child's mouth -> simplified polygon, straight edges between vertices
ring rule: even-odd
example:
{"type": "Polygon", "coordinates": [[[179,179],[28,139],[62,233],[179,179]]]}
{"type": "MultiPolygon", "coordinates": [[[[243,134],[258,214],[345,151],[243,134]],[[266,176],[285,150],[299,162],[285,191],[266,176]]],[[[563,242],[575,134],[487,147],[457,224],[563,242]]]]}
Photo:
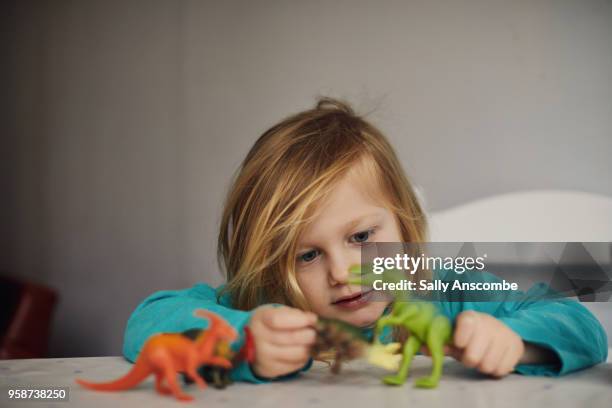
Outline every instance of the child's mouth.
{"type": "Polygon", "coordinates": [[[332,305],[340,307],[344,309],[354,310],[364,306],[369,302],[373,290],[371,289],[366,291],[357,293],[349,296],[343,297],[333,302],[332,301],[332,305]]]}

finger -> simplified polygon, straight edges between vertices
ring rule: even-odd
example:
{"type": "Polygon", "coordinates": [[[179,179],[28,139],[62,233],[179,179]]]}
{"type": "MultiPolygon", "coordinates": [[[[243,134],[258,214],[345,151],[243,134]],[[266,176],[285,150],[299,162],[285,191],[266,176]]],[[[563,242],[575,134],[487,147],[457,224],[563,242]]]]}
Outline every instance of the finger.
{"type": "Polygon", "coordinates": [[[310,347],[298,346],[293,346],[291,347],[283,347],[281,351],[277,353],[276,359],[281,362],[287,364],[291,364],[304,365],[309,360],[310,356],[310,347]]]}
{"type": "Polygon", "coordinates": [[[497,377],[502,377],[509,374],[514,370],[515,366],[518,361],[518,355],[516,348],[511,346],[507,352],[502,356],[500,363],[497,368],[494,372],[493,375],[497,377]]]}
{"type": "Polygon", "coordinates": [[[478,316],[475,312],[471,311],[467,311],[460,314],[457,320],[453,341],[455,346],[462,349],[466,347],[470,342],[470,340],[476,329],[478,322],[478,316]]]}
{"type": "Polygon", "coordinates": [[[262,318],[263,323],[268,327],[274,329],[295,329],[302,328],[314,325],[316,322],[317,318],[315,314],[310,312],[305,312],[298,309],[287,307],[280,307],[272,309],[266,310],[262,318]]]}
{"type": "Polygon", "coordinates": [[[469,367],[477,367],[480,363],[484,355],[488,348],[490,341],[490,335],[486,332],[480,331],[482,332],[475,332],[471,337],[469,343],[463,352],[461,362],[465,365],[469,367]]]}
{"type": "Polygon", "coordinates": [[[276,330],[271,333],[269,340],[272,343],[279,346],[310,346],[314,344],[316,340],[316,331],[311,328],[303,328],[305,329],[282,330],[276,330]]]}
{"type": "Polygon", "coordinates": [[[266,345],[262,345],[261,355],[270,360],[271,361],[275,361],[282,362],[286,364],[305,364],[310,357],[310,347],[302,346],[279,346],[269,343],[264,344],[266,345]]]}
{"type": "Polygon", "coordinates": [[[478,367],[478,370],[486,374],[493,374],[498,368],[500,363],[503,356],[508,350],[507,344],[499,344],[501,339],[497,338],[493,338],[488,347],[478,367]]]}
{"type": "Polygon", "coordinates": [[[285,330],[298,329],[308,327],[314,327],[317,321],[317,315],[311,312],[308,312],[293,308],[287,307],[280,307],[266,313],[266,315],[263,320],[268,327],[274,329],[285,330]]]}

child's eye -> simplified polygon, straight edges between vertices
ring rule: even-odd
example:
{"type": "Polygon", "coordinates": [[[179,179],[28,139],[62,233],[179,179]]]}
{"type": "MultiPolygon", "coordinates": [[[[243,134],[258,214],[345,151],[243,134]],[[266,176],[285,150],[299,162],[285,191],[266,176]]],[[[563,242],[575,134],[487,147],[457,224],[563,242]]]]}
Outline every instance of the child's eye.
{"type": "Polygon", "coordinates": [[[371,235],[373,235],[374,231],[372,228],[371,230],[369,230],[358,232],[354,234],[350,237],[351,242],[360,243],[367,242],[371,235]]]}
{"type": "Polygon", "coordinates": [[[306,263],[313,261],[319,254],[319,250],[312,250],[298,256],[298,260],[301,262],[306,263]]]}

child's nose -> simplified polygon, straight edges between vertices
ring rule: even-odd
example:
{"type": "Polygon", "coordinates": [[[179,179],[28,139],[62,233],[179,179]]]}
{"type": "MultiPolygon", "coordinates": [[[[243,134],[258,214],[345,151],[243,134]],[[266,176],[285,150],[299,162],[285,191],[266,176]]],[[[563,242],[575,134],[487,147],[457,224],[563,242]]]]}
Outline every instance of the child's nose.
{"type": "Polygon", "coordinates": [[[341,254],[334,256],[330,257],[329,272],[329,276],[330,284],[347,284],[349,277],[349,266],[360,262],[356,262],[341,254]]]}

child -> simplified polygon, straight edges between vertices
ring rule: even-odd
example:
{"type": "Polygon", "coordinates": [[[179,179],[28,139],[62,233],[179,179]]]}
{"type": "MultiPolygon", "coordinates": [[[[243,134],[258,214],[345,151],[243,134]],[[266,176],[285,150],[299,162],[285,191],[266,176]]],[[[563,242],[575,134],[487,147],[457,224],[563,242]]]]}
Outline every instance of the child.
{"type": "MultiPolygon", "coordinates": [[[[134,362],[147,337],[159,332],[178,332],[207,325],[191,315],[195,308],[205,308],[221,315],[239,331],[248,323],[255,339],[256,355],[252,365],[244,363],[233,369],[231,376],[235,380],[259,382],[290,376],[310,366],[310,347],[316,338],[313,326],[318,316],[337,318],[363,328],[363,332],[371,336],[374,323],[386,310],[388,303],[370,300],[372,295],[347,282],[349,266],[360,263],[360,246],[366,242],[425,242],[427,238],[424,214],[392,148],[380,131],[354,113],[347,104],[324,97],[315,108],[289,117],[266,131],[255,143],[242,164],[225,203],[218,243],[219,263],[227,272],[227,284],[216,289],[202,283],[185,290],[157,292],[140,304],[129,319],[125,335],[124,356],[134,362]]],[[[446,352],[468,366],[495,377],[502,377],[513,371],[525,374],[559,375],[605,361],[607,356],[607,339],[601,325],[587,309],[575,301],[561,300],[542,302],[440,302],[440,310],[455,323],[454,343],[446,352]]]]}

